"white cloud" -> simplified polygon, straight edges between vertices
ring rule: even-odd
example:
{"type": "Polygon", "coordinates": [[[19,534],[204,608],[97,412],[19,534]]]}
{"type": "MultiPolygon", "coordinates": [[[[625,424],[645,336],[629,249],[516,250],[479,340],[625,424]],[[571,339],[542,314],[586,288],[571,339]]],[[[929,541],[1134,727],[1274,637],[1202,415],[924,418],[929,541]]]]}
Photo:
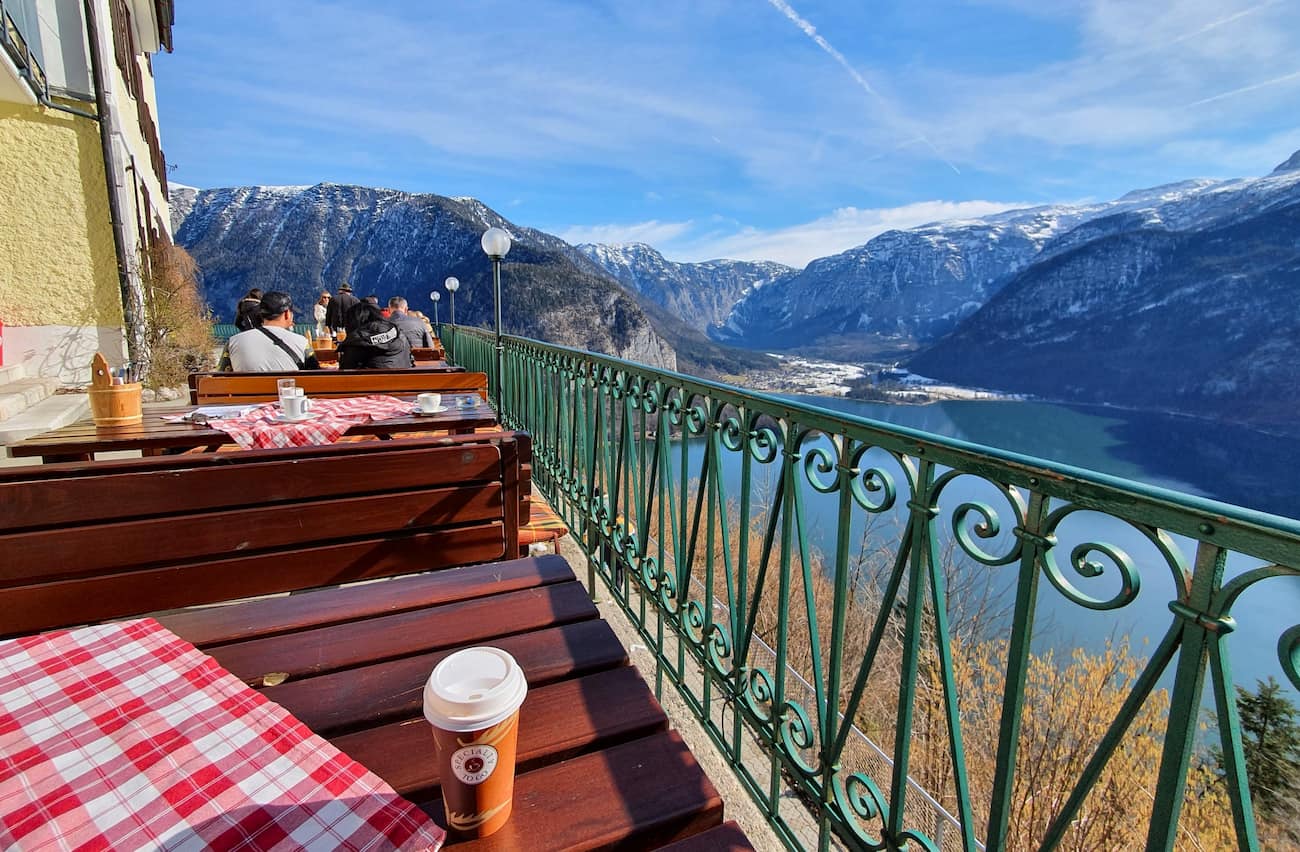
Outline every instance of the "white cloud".
{"type": "Polygon", "coordinates": [[[1210,137],[1180,139],[1161,146],[1156,152],[1160,159],[1174,163],[1177,171],[1187,176],[1222,178],[1265,175],[1300,148],[1300,127],[1263,137],[1247,145],[1210,137]],[[1210,162],[1221,164],[1220,170],[1212,173],[1197,172],[1195,164],[1210,162]]]}
{"type": "Polygon", "coordinates": [[[1073,12],[1081,43],[1074,55],[1015,72],[990,75],[956,75],[932,68],[915,70],[919,85],[935,97],[918,99],[936,105],[922,120],[943,126],[945,144],[960,157],[976,160],[1014,140],[1039,145],[1047,151],[1092,148],[1092,158],[1140,153],[1142,148],[1196,135],[1224,135],[1252,130],[1261,116],[1295,102],[1300,73],[1291,73],[1300,47],[1299,4],[1277,0],[1250,4],[1220,0],[1146,0],[1139,2],[1089,0],[1073,12]],[[1235,97],[1249,92],[1258,93],[1251,98],[1235,97]]]}
{"type": "Polygon", "coordinates": [[[682,233],[680,239],[669,239],[659,243],[646,239],[666,256],[678,261],[695,262],[720,258],[743,260],[772,260],[800,269],[813,259],[839,253],[862,244],[884,231],[909,228],[937,221],[982,217],[1006,210],[1028,206],[1024,203],[977,201],[958,202],[928,201],[891,208],[861,209],[849,207],[838,209],[828,215],[812,221],[784,228],[764,229],[745,227],[728,229],[716,228],[706,233],[682,233]]]}
{"type": "Polygon", "coordinates": [[[693,224],[691,221],[679,222],[662,222],[655,220],[629,224],[604,224],[575,226],[559,229],[555,233],[570,244],[597,243],[614,245],[632,243],[645,243],[656,247],[677,239],[690,230],[693,224]]]}

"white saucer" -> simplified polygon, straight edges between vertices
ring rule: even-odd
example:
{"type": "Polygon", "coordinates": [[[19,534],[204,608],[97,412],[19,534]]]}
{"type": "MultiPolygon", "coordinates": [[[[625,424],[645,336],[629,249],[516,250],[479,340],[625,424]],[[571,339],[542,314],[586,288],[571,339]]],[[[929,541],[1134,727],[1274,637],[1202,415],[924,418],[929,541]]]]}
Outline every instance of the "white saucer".
{"type": "Polygon", "coordinates": [[[444,412],[449,410],[449,406],[440,406],[434,409],[422,409],[417,407],[412,410],[412,414],[416,416],[431,415],[444,412]]]}
{"type": "Polygon", "coordinates": [[[283,412],[277,412],[274,418],[276,422],[285,423],[301,423],[316,418],[317,414],[309,412],[300,417],[291,417],[283,412]]]}

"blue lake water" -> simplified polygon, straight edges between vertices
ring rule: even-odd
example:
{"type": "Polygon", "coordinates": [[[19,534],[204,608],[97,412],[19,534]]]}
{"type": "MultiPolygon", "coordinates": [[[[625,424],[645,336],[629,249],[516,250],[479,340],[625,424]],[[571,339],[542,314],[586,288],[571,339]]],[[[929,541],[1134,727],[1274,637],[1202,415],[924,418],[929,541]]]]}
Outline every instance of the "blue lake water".
{"type": "MultiPolygon", "coordinates": [[[[1108,408],[1014,401],[952,401],[919,406],[905,406],[812,396],[789,396],[793,400],[1214,499],[1291,518],[1300,517],[1300,442],[1245,428],[1185,417],[1108,408]]],[[[1173,576],[1151,543],[1124,522],[1085,511],[1072,517],[1058,530],[1063,558],[1073,544],[1100,540],[1120,546],[1133,557],[1141,575],[1142,587],[1133,603],[1111,612],[1096,612],[1073,603],[1044,581],[1040,589],[1038,649],[1100,648],[1109,637],[1128,637],[1137,651],[1156,642],[1172,622],[1168,602],[1176,596],[1173,576]]],[[[1300,621],[1300,578],[1278,578],[1259,584],[1243,595],[1234,610],[1239,627],[1228,642],[1236,682],[1247,686],[1268,674],[1287,684],[1276,653],[1279,634],[1300,621]]],[[[1004,531],[985,546],[994,553],[1010,547],[1011,516],[1006,503],[989,484],[973,476],[956,479],[944,500],[950,506],[969,500],[983,500],[1000,511],[1004,531]]],[[[807,489],[807,520],[815,544],[826,553],[832,552],[837,519],[835,495],[816,495],[807,489]]],[[[1082,591],[1102,599],[1115,595],[1120,587],[1113,569],[1093,581],[1080,578],[1065,567],[1082,591]]],[[[1016,582],[1015,565],[989,569],[970,561],[971,569],[987,572],[989,580],[1010,596],[1016,582]]],[[[725,453],[723,479],[729,494],[738,494],[740,463],[737,454],[725,453]]],[[[1228,563],[1230,576],[1262,563],[1236,556],[1228,563]]],[[[691,469],[698,475],[703,443],[690,441],[691,469]]],[[[860,511],[853,525],[855,543],[867,518],[860,511]]],[[[1181,541],[1190,561],[1195,544],[1181,541]]]]}
{"type": "Polygon", "coordinates": [[[1125,410],[1101,406],[1081,406],[1038,402],[974,400],[941,402],[925,405],[893,405],[829,397],[789,396],[795,400],[864,417],[1177,490],[1291,518],[1300,518],[1300,438],[1274,435],[1241,426],[1176,415],[1125,410]]]}

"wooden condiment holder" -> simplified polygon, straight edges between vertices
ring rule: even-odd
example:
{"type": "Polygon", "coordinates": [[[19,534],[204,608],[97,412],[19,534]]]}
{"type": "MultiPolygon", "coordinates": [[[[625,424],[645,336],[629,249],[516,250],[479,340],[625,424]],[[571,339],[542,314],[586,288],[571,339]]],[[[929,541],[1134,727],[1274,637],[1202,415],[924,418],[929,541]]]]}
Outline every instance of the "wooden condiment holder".
{"type": "Polygon", "coordinates": [[[92,383],[88,391],[92,417],[96,426],[108,427],[134,425],[142,423],[142,386],[138,382],[114,385],[108,363],[102,354],[96,353],[91,363],[92,383]]]}

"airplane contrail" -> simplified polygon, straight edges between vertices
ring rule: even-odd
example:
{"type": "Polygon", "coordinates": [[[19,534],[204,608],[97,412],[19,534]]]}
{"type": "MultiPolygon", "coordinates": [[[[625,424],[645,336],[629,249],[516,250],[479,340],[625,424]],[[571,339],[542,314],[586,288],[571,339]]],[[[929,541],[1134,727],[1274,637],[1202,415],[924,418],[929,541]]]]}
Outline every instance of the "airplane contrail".
{"type": "Polygon", "coordinates": [[[813,25],[801,16],[784,0],[769,0],[770,4],[782,13],[820,47],[825,52],[841,65],[864,90],[876,98],[881,98],[867,80],[848,62],[846,58],[818,33],[813,25]]]}
{"type": "Polygon", "coordinates": [[[1174,38],[1161,47],[1168,47],[1207,33],[1266,8],[1277,5],[1278,0],[1268,0],[1228,16],[1206,24],[1195,30],[1174,38]]]}
{"type": "MultiPolygon", "coordinates": [[[[892,112],[892,107],[848,61],[845,57],[817,32],[815,26],[801,16],[784,0],[768,0],[769,3],[793,23],[828,55],[844,68],[857,84],[870,95],[878,100],[887,111],[892,112]]],[[[943,162],[960,176],[960,170],[943,156],[937,148],[925,135],[918,132],[918,139],[924,144],[943,162]]]]}
{"type": "Polygon", "coordinates": [[[1186,108],[1196,107],[1232,97],[1241,94],[1283,83],[1300,77],[1300,70],[1258,83],[1225,92],[1187,104],[1186,108]]]}

